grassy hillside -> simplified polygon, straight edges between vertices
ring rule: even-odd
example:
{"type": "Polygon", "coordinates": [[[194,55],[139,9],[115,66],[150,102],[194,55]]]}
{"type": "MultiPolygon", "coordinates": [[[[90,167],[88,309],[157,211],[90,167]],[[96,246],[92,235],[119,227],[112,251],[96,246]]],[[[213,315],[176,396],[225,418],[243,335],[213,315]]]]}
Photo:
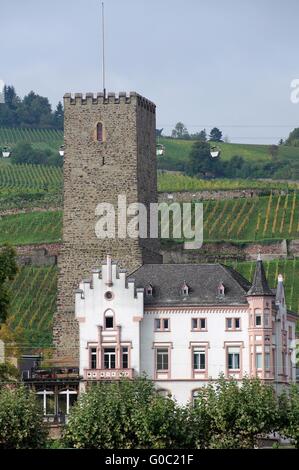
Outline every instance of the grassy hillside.
{"type": "MultiPolygon", "coordinates": [[[[11,327],[21,326],[24,331],[24,342],[23,347],[30,346],[34,348],[51,346],[52,337],[52,324],[56,306],[57,278],[57,267],[22,267],[20,271],[10,287],[12,299],[11,311],[9,317],[9,323],[11,327]]],[[[264,264],[269,281],[270,287],[276,287],[278,273],[283,273],[285,282],[287,305],[288,309],[299,312],[299,259],[293,260],[281,260],[266,262],[264,264]]],[[[255,264],[254,262],[236,262],[230,264],[247,278],[251,281],[253,275],[255,264]]]]}
{"type": "Polygon", "coordinates": [[[22,267],[14,280],[10,285],[11,300],[10,313],[8,319],[8,324],[13,329],[18,326],[22,327],[24,334],[23,343],[23,347],[29,346],[33,348],[38,347],[45,347],[51,345],[52,341],[52,325],[53,317],[56,307],[57,283],[57,266],[50,267],[22,267]]]}
{"type": "MultiPolygon", "coordinates": [[[[255,161],[271,161],[271,157],[269,153],[269,145],[238,144],[236,143],[220,143],[216,145],[221,148],[221,158],[224,160],[230,160],[233,156],[237,155],[242,157],[246,160],[255,161]]],[[[176,162],[185,162],[194,142],[195,141],[163,138],[159,138],[159,142],[165,146],[165,156],[159,157],[158,162],[163,166],[163,161],[176,162]]],[[[279,147],[277,159],[288,159],[290,160],[299,159],[299,147],[292,147],[283,145],[279,147]]]]}

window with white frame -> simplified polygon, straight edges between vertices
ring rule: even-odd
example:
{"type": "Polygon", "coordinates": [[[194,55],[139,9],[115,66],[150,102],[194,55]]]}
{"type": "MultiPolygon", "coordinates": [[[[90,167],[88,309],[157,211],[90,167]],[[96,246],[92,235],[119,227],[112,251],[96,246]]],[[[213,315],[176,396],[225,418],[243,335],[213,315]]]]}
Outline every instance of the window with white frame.
{"type": "Polygon", "coordinates": [[[55,413],[55,399],[54,392],[46,389],[36,393],[39,402],[40,402],[44,415],[54,415],[55,413]]]}
{"type": "Polygon", "coordinates": [[[198,331],[202,330],[206,330],[207,328],[207,319],[205,318],[192,318],[191,323],[193,332],[194,331],[198,330],[198,331]]]}
{"type": "Polygon", "coordinates": [[[58,414],[68,415],[71,407],[73,406],[77,399],[77,393],[75,390],[67,389],[60,392],[59,391],[58,398],[58,414]]]}
{"type": "Polygon", "coordinates": [[[256,346],[255,351],[255,363],[256,369],[262,369],[263,367],[262,363],[263,359],[262,350],[262,346],[256,346]]]}
{"type": "Polygon", "coordinates": [[[115,348],[104,348],[103,356],[104,360],[104,368],[107,369],[115,369],[116,367],[116,353],[115,348]]]}
{"type": "Polygon", "coordinates": [[[239,318],[226,318],[226,329],[229,330],[239,330],[241,327],[241,319],[239,318]]]}
{"type": "Polygon", "coordinates": [[[158,372],[161,371],[168,371],[169,365],[169,352],[168,348],[163,347],[160,348],[156,348],[156,369],[158,372]]]}
{"type": "Polygon", "coordinates": [[[265,368],[266,370],[270,370],[270,354],[271,353],[267,352],[265,354],[265,368]]]}
{"type": "Polygon", "coordinates": [[[90,350],[90,365],[91,369],[97,369],[97,348],[95,347],[91,347],[90,350]]]}
{"type": "Polygon", "coordinates": [[[169,331],[170,327],[170,323],[169,319],[165,318],[161,318],[163,319],[155,319],[155,331],[169,331]]]}
{"type": "Polygon", "coordinates": [[[228,365],[228,369],[231,370],[239,370],[240,368],[240,347],[235,347],[230,346],[232,347],[228,347],[227,352],[228,358],[227,356],[228,365]]]}
{"type": "Polygon", "coordinates": [[[126,346],[122,346],[121,349],[121,366],[123,369],[127,369],[129,366],[129,348],[126,346]]]}
{"type": "Polygon", "coordinates": [[[194,347],[193,350],[193,370],[196,371],[201,370],[205,370],[206,368],[206,349],[202,347],[194,347]]]}

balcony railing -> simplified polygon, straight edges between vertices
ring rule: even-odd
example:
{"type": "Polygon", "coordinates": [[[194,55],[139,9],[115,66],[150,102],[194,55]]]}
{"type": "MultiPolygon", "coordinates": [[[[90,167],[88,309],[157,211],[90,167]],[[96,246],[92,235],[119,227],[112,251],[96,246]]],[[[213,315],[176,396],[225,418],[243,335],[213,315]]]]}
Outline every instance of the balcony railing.
{"type": "Polygon", "coordinates": [[[87,380],[118,380],[124,378],[132,379],[133,377],[133,369],[85,369],[84,372],[84,379],[87,380]]]}

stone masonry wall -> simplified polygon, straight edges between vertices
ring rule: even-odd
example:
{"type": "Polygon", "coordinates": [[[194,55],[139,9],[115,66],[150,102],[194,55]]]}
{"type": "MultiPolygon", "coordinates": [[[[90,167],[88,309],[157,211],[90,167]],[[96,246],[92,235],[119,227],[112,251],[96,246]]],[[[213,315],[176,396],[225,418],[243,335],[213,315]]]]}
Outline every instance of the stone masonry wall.
{"type": "Polygon", "coordinates": [[[101,93],[96,96],[89,94],[84,97],[77,93],[73,99],[69,94],[64,97],[65,112],[64,201],[63,234],[64,245],[58,263],[60,273],[58,281],[58,307],[54,322],[53,334],[58,356],[70,357],[70,364],[76,364],[78,360],[78,329],[74,317],[74,291],[82,279],[90,276],[93,267],[100,264],[109,251],[113,258],[120,261],[120,265],[130,270],[136,269],[146,259],[152,262],[159,262],[163,259],[155,251],[157,245],[150,240],[142,241],[128,238],[103,240],[96,238],[95,227],[100,217],[96,213],[96,206],[101,202],[111,203],[116,209],[119,195],[126,195],[128,203],[156,200],[155,105],[135,93],[126,94],[121,92],[117,98],[114,94],[109,94],[106,100],[101,93]],[[104,141],[101,143],[96,140],[96,127],[99,122],[103,123],[104,141]],[[146,189],[142,190],[138,181],[147,179],[146,189]]]}

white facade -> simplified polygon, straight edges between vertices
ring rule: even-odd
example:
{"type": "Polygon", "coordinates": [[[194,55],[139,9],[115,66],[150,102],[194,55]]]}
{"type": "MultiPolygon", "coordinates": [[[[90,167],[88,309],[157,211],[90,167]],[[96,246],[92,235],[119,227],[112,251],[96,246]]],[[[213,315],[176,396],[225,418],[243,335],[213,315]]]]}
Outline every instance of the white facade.
{"type": "Polygon", "coordinates": [[[92,281],[83,281],[76,293],[76,317],[79,323],[80,335],[80,374],[83,378],[82,383],[99,380],[115,380],[121,377],[131,378],[143,373],[155,381],[157,388],[163,393],[171,393],[180,404],[191,400],[197,389],[203,386],[211,379],[217,379],[220,373],[240,379],[246,375],[259,377],[278,386],[284,385],[295,380],[295,369],[292,365],[291,357],[295,334],[295,316],[287,313],[283,296],[283,285],[280,277],[279,299],[274,303],[275,296],[248,296],[248,303],[229,305],[224,304],[210,305],[147,305],[145,297],[153,295],[150,286],[136,288],[134,280],[127,279],[125,271],[118,271],[116,266],[109,257],[101,270],[95,270],[92,275],[92,281]]]}

